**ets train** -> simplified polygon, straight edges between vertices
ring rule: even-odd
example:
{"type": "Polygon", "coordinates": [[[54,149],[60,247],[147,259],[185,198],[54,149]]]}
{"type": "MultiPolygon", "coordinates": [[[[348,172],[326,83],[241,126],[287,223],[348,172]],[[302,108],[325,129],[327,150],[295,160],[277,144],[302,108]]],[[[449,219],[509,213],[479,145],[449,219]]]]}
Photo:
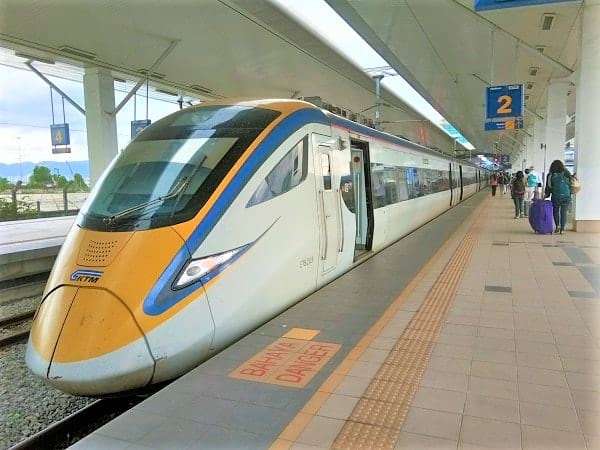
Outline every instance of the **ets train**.
{"type": "Polygon", "coordinates": [[[297,100],[212,101],[171,114],[145,129],[116,157],[100,178],[79,214],[60,251],[34,319],[26,352],[26,362],[33,373],[58,389],[75,395],[100,396],[126,392],[176,378],[362,261],[478,191],[487,184],[487,173],[474,165],[449,158],[404,139],[375,130],[297,100]]]}

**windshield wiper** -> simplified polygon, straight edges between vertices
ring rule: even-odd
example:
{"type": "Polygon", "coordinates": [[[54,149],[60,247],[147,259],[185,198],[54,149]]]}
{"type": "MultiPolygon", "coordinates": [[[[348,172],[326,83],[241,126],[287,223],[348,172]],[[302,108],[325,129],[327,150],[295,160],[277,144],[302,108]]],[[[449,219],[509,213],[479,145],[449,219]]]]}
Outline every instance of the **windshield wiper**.
{"type": "Polygon", "coordinates": [[[104,223],[109,226],[115,225],[120,219],[129,215],[139,210],[146,208],[150,206],[157,205],[180,194],[187,186],[191,179],[192,178],[187,176],[181,178],[174,188],[166,194],[164,195],[140,204],[134,206],[124,210],[110,217],[102,219],[104,223]]]}

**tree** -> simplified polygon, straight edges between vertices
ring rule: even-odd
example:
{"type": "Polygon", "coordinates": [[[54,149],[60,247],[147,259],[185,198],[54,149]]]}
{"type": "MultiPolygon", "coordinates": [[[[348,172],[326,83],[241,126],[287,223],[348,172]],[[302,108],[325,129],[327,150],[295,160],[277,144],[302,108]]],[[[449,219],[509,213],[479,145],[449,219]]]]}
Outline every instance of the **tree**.
{"type": "Polygon", "coordinates": [[[89,188],[85,182],[81,174],[75,172],[73,182],[76,190],[82,192],[88,192],[89,188]]]}
{"type": "Polygon", "coordinates": [[[3,177],[0,177],[0,192],[8,190],[13,188],[15,186],[11,183],[10,183],[8,179],[3,177]]]}
{"type": "Polygon", "coordinates": [[[54,182],[56,187],[61,188],[61,189],[67,187],[69,184],[69,182],[66,177],[65,177],[61,175],[57,175],[53,177],[54,182]]]}
{"type": "Polygon", "coordinates": [[[44,166],[35,166],[32,174],[29,178],[29,183],[30,187],[35,188],[43,188],[49,185],[54,184],[52,176],[49,168],[44,166]]]}

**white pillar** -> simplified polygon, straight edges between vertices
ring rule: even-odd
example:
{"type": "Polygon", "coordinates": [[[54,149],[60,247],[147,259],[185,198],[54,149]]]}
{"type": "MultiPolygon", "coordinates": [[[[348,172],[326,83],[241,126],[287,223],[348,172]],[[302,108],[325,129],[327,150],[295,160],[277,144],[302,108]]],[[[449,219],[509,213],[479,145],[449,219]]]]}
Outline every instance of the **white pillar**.
{"type": "Polygon", "coordinates": [[[95,67],[86,67],[84,77],[84,92],[86,115],[87,138],[91,185],[94,185],[104,170],[118,153],[116,117],[109,114],[115,109],[114,86],[113,78],[109,70],[95,67]]]}
{"type": "Polygon", "coordinates": [[[532,161],[530,165],[533,165],[536,172],[541,175],[545,176],[549,162],[545,161],[545,152],[540,147],[541,143],[545,143],[545,122],[543,118],[546,114],[545,110],[538,110],[537,113],[541,118],[536,116],[534,123],[533,144],[532,149],[532,161]]]}
{"type": "Polygon", "coordinates": [[[598,196],[600,189],[600,127],[598,121],[600,114],[600,0],[585,0],[582,12],[582,22],[581,39],[579,49],[579,61],[578,78],[576,92],[576,136],[577,174],[582,186],[581,192],[576,196],[575,219],[575,227],[576,231],[600,232],[600,203],[598,196]]]}
{"type": "Polygon", "coordinates": [[[532,136],[526,135],[525,141],[526,143],[525,155],[526,163],[526,168],[530,167],[530,166],[534,165],[533,158],[534,152],[533,147],[534,145],[533,130],[532,128],[527,130],[527,132],[532,136]]]}
{"type": "Polygon", "coordinates": [[[547,162],[548,168],[552,161],[557,160],[564,161],[564,153],[566,138],[567,95],[567,91],[570,84],[569,79],[552,79],[548,85],[547,90],[547,97],[545,123],[545,140],[547,156],[547,162]]]}

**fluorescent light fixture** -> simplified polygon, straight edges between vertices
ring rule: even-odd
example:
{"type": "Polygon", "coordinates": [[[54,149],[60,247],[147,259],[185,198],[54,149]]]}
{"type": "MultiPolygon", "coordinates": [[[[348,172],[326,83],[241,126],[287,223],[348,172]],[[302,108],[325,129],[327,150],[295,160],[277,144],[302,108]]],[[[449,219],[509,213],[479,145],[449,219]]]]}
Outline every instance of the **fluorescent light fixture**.
{"type": "Polygon", "coordinates": [[[78,57],[95,60],[98,56],[94,53],[86,50],[79,49],[68,45],[61,45],[63,46],[59,46],[59,50],[65,53],[67,53],[78,57]]]}
{"type": "MultiPolygon", "coordinates": [[[[160,79],[164,79],[166,75],[158,72],[152,72],[152,73],[150,76],[153,78],[160,79]]],[[[137,72],[145,76],[147,76],[148,72],[146,69],[138,69],[137,72]]]]}
{"type": "Polygon", "coordinates": [[[532,76],[536,76],[539,70],[539,67],[535,67],[531,66],[533,67],[529,67],[529,75],[532,76]]]}

